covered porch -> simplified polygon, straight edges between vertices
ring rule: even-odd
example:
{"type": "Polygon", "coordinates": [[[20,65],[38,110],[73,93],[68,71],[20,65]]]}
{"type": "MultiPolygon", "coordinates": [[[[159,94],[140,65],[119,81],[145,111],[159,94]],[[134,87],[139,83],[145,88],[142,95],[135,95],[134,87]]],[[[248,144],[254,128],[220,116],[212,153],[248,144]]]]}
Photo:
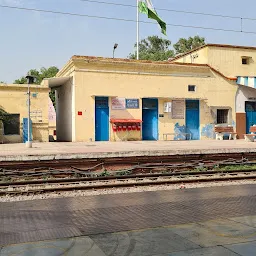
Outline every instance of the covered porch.
{"type": "Polygon", "coordinates": [[[46,79],[44,81],[50,89],[55,90],[56,113],[56,140],[60,142],[70,142],[75,141],[75,133],[74,124],[75,126],[74,117],[75,113],[74,112],[74,92],[73,77],[59,77],[46,79]]]}

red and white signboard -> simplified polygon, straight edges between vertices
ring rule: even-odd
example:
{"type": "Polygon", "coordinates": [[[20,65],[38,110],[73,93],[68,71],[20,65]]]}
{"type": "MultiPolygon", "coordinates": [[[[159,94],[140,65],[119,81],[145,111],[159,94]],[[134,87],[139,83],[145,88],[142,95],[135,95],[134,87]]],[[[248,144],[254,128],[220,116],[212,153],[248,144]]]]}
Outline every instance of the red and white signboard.
{"type": "Polygon", "coordinates": [[[112,104],[112,109],[115,110],[122,110],[126,109],[126,103],[125,98],[120,98],[116,97],[111,99],[113,100],[110,102],[112,102],[111,106],[112,104]]]}

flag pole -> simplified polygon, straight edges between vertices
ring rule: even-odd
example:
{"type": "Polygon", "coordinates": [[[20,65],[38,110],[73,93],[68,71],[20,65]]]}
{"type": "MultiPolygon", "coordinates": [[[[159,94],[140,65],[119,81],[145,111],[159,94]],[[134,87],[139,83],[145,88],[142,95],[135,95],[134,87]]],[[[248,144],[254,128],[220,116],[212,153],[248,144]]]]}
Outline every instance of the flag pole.
{"type": "Polygon", "coordinates": [[[139,60],[139,0],[137,0],[137,60],[139,60]]]}

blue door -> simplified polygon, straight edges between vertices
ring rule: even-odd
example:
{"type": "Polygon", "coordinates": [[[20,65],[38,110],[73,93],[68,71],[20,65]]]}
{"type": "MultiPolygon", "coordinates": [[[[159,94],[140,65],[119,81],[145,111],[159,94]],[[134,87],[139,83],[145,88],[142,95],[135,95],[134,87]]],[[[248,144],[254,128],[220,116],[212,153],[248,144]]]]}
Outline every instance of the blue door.
{"type": "Polygon", "coordinates": [[[109,139],[109,112],[108,97],[95,97],[95,141],[108,141],[109,139]]]}
{"type": "MultiPolygon", "coordinates": [[[[23,141],[24,143],[28,141],[28,118],[23,118],[23,141]]],[[[30,118],[30,141],[32,141],[32,122],[30,118]]]]}
{"type": "Polygon", "coordinates": [[[247,102],[249,101],[245,102],[246,118],[246,132],[248,135],[250,128],[250,126],[256,125],[256,102],[247,102]]]}
{"type": "Polygon", "coordinates": [[[156,99],[143,99],[142,102],[142,122],[143,120],[142,127],[142,136],[143,140],[158,140],[158,100],[156,99]]]}
{"type": "Polygon", "coordinates": [[[186,125],[187,133],[190,133],[191,135],[191,139],[194,140],[199,140],[200,138],[200,125],[199,118],[200,114],[199,107],[199,101],[197,100],[187,100],[186,103],[186,125]]]}

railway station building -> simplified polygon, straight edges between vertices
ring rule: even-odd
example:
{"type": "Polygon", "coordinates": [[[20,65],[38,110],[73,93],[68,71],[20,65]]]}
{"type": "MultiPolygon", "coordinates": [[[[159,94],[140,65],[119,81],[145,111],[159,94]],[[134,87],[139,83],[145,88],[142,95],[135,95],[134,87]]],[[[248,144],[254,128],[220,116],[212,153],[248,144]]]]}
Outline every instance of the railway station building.
{"type": "Polygon", "coordinates": [[[172,60],[172,63],[177,63],[206,64],[221,72],[224,76],[237,78],[236,82],[238,86],[234,100],[235,102],[235,115],[234,119],[235,121],[234,125],[239,138],[242,139],[244,134],[248,134],[251,126],[256,124],[256,47],[226,45],[212,44],[208,44],[185,54],[179,56],[172,60]]]}
{"type": "Polygon", "coordinates": [[[166,139],[181,140],[185,139],[189,140],[214,139],[215,135],[214,130],[214,125],[225,125],[236,126],[237,119],[236,102],[239,92],[239,86],[237,82],[237,77],[233,74],[225,74],[207,63],[189,63],[176,60],[178,63],[167,61],[160,62],[81,56],[73,56],[54,78],[44,80],[42,84],[56,90],[56,121],[57,140],[78,142],[97,141],[144,140],[162,140],[166,139]]]}

